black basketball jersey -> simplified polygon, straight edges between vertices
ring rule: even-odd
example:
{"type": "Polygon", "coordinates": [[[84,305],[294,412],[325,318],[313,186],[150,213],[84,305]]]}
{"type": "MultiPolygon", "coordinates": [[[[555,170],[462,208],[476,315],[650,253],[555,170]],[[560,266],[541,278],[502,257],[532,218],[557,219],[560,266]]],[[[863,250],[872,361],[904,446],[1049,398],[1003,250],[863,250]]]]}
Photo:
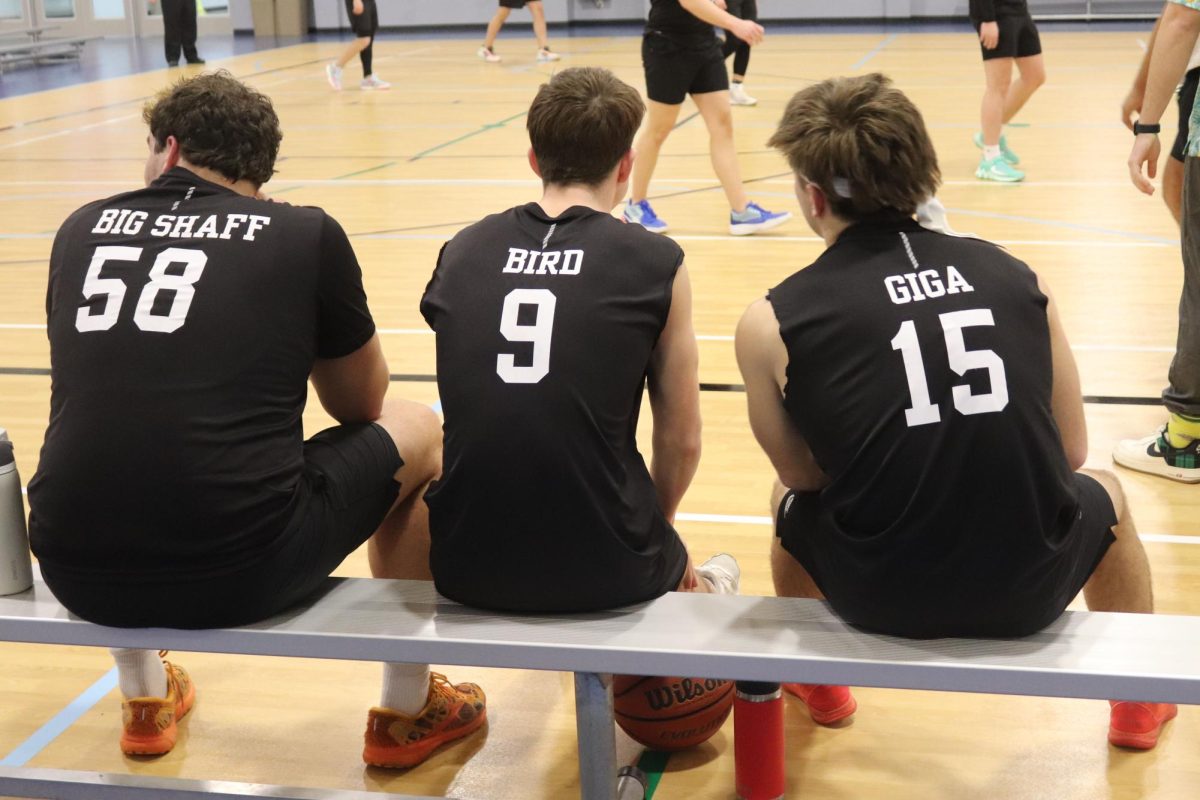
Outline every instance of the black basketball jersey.
{"type": "Polygon", "coordinates": [[[714,43],[716,37],[713,26],[683,8],[678,0],[651,0],[651,7],[645,29],[647,33],[657,33],[665,35],[683,44],[696,45],[709,45],[714,43]]]}
{"type": "Polygon", "coordinates": [[[768,293],[789,358],[784,405],[831,482],[820,496],[844,563],[853,564],[864,585],[907,586],[916,594],[941,591],[951,582],[985,582],[1012,573],[1003,565],[1020,562],[1025,573],[1050,556],[1076,516],[1078,501],[1051,408],[1052,370],[1046,301],[1030,268],[991,243],[930,232],[897,213],[849,227],[817,261],[768,293]]]}
{"type": "Polygon", "coordinates": [[[342,228],[321,210],[249,199],[176,167],[145,188],[87,205],[70,216],[56,235],[50,262],[47,308],[52,367],[51,414],[37,473],[30,485],[31,544],[38,558],[77,578],[206,576],[227,573],[268,555],[302,498],[302,415],[313,359],[347,356],[374,334],[356,259],[342,228]]]}
{"type": "Polygon", "coordinates": [[[438,384],[445,417],[444,476],[427,494],[432,540],[431,566],[439,592],[470,605],[505,610],[574,611],[615,607],[656,597],[679,584],[687,553],[659,507],[653,483],[634,439],[649,361],[669,312],[673,282],[683,254],[675,242],[591,209],[575,206],[553,219],[533,203],[489,217],[457,234],[443,249],[420,308],[436,335],[438,384]]]}
{"type": "Polygon", "coordinates": [[[1028,7],[1027,0],[969,0],[969,18],[974,22],[994,21],[1001,17],[1022,16],[1028,16],[1030,12],[1028,7]]]}

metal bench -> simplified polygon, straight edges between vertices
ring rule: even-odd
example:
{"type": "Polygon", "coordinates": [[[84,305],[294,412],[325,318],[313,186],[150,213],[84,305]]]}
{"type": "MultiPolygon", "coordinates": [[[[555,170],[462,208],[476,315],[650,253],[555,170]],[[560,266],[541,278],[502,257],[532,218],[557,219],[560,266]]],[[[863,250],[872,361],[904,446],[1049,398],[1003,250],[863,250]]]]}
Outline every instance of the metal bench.
{"type": "Polygon", "coordinates": [[[56,38],[34,38],[29,41],[10,44],[0,44],[0,76],[5,68],[17,63],[28,62],[41,63],[47,61],[75,60],[80,57],[86,43],[103,37],[92,36],[88,37],[56,38]]]}
{"type": "MultiPolygon", "coordinates": [[[[1200,704],[1200,617],[1069,612],[1038,635],[1015,640],[907,640],[865,633],[841,622],[822,602],[772,597],[736,597],[672,593],[652,602],[615,611],[564,616],[495,614],[471,609],[441,598],[427,582],[331,578],[310,605],[248,627],[221,630],[121,629],[93,625],[70,616],[40,582],[23,594],[0,598],[0,641],[126,647],[365,661],[404,661],[574,672],[581,787],[584,800],[612,800],[616,790],[615,741],[612,712],[611,674],[687,675],[770,682],[843,683],[860,686],[1103,699],[1122,698],[1200,704]]],[[[29,797],[80,798],[269,797],[307,799],[361,800],[373,793],[343,793],[228,784],[219,792],[213,783],[24,769],[0,770],[0,792],[29,797]]]]}

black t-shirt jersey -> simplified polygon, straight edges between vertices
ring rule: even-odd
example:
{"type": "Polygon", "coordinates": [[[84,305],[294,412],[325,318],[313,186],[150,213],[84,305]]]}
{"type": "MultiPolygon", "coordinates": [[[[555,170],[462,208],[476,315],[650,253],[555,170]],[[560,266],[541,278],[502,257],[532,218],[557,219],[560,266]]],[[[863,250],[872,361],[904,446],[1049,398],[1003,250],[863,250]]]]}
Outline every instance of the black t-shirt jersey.
{"type": "Polygon", "coordinates": [[[1057,541],[1067,533],[1078,509],[1074,485],[1051,409],[1052,369],[1046,301],[1030,268],[989,242],[935,234],[896,214],[851,227],[814,263],[768,293],[789,355],[784,405],[831,482],[821,494],[836,545],[865,585],[908,585],[915,594],[944,591],[947,582],[995,581],[1015,559],[1026,572],[1053,555],[1057,541]]]}
{"type": "Polygon", "coordinates": [[[969,0],[969,16],[972,21],[977,22],[994,21],[1001,17],[1022,16],[1029,16],[1029,11],[1027,0],[969,0]]]}
{"type": "Polygon", "coordinates": [[[341,227],[321,210],[249,199],[176,167],[147,187],[84,206],[63,223],[52,248],[47,301],[52,367],[51,415],[38,470],[30,486],[32,548],[40,559],[77,578],[204,576],[230,572],[268,554],[302,500],[302,423],[308,379],[315,359],[348,356],[375,333],[355,256],[341,227]]]}
{"type": "Polygon", "coordinates": [[[678,0],[652,0],[645,30],[649,33],[664,35],[681,44],[696,47],[713,45],[716,40],[714,26],[691,13],[683,7],[678,0]]]}
{"type": "Polygon", "coordinates": [[[487,218],[461,232],[444,247],[421,304],[422,314],[436,333],[438,384],[445,417],[444,474],[426,496],[431,515],[431,564],[437,588],[446,596],[476,606],[505,610],[574,611],[615,607],[656,597],[679,584],[687,552],[659,508],[653,483],[634,439],[650,357],[665,324],[682,252],[674,242],[585,207],[574,207],[550,219],[535,202],[487,218]]]}

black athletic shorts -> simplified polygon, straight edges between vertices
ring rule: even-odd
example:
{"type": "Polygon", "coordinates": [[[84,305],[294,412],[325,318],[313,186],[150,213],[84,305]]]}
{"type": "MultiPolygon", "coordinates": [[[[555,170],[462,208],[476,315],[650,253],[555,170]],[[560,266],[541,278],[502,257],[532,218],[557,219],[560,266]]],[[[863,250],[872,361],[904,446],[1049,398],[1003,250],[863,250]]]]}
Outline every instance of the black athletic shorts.
{"type": "Polygon", "coordinates": [[[257,561],[232,573],[191,582],[177,580],[156,582],[152,575],[129,582],[84,580],[62,574],[42,563],[43,577],[57,599],[74,614],[95,623],[119,627],[215,628],[251,624],[288,609],[313,593],[333,571],[377,529],[397,499],[399,488],[393,474],[404,464],[389,434],[374,422],[339,426],[316,434],[304,444],[305,471],[298,490],[302,494],[293,517],[272,549],[257,561]]]}
{"type": "MultiPolygon", "coordinates": [[[[512,9],[521,9],[527,6],[527,0],[499,0],[499,6],[512,9]]],[[[536,2],[541,0],[532,0],[536,2]]]]}
{"type": "Polygon", "coordinates": [[[1185,162],[1189,128],[1189,124],[1198,85],[1200,85],[1200,66],[1188,71],[1178,93],[1178,132],[1170,153],[1171,157],[1180,162],[1185,162]]]}
{"type": "Polygon", "coordinates": [[[719,41],[714,34],[710,40],[681,41],[657,31],[647,31],[643,37],[642,56],[648,95],[650,100],[669,105],[681,105],[688,94],[701,94],[729,90],[729,79],[719,41]]]}
{"type": "MultiPolygon", "coordinates": [[[[980,45],[983,61],[998,58],[1023,58],[1039,55],[1042,51],[1038,30],[1031,16],[1001,16],[996,21],[999,28],[999,39],[995,49],[989,50],[980,45]]],[[[981,27],[981,22],[972,20],[978,35],[981,27]]]]}
{"type": "MultiPolygon", "coordinates": [[[[1024,555],[1007,548],[992,548],[1013,558],[993,558],[969,577],[952,562],[889,570],[887,575],[864,576],[842,546],[845,536],[834,533],[834,526],[817,493],[788,493],[777,511],[776,532],[784,549],[806,569],[837,614],[848,623],[874,632],[913,638],[963,637],[970,638],[1005,638],[1031,635],[1055,621],[1081,590],[1115,539],[1111,529],[1117,522],[1111,499],[1102,485],[1088,475],[1075,474],[1079,506],[1074,522],[1059,540],[1024,555]]],[[[878,554],[877,542],[865,544],[873,550],[878,554]]]]}
{"type": "Polygon", "coordinates": [[[357,37],[371,37],[379,30],[379,24],[376,0],[363,0],[363,13],[358,15],[353,14],[353,0],[344,0],[351,29],[357,37]]]}

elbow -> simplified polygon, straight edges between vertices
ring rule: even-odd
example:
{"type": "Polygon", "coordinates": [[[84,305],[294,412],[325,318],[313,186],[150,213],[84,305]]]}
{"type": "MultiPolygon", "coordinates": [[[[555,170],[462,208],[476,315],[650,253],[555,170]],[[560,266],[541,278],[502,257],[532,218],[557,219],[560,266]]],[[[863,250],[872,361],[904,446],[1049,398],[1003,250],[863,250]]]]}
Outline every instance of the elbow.
{"type": "Polygon", "coordinates": [[[1087,461],[1088,453],[1088,448],[1086,443],[1079,443],[1064,448],[1069,466],[1072,471],[1077,471],[1081,469],[1087,461]]]}

